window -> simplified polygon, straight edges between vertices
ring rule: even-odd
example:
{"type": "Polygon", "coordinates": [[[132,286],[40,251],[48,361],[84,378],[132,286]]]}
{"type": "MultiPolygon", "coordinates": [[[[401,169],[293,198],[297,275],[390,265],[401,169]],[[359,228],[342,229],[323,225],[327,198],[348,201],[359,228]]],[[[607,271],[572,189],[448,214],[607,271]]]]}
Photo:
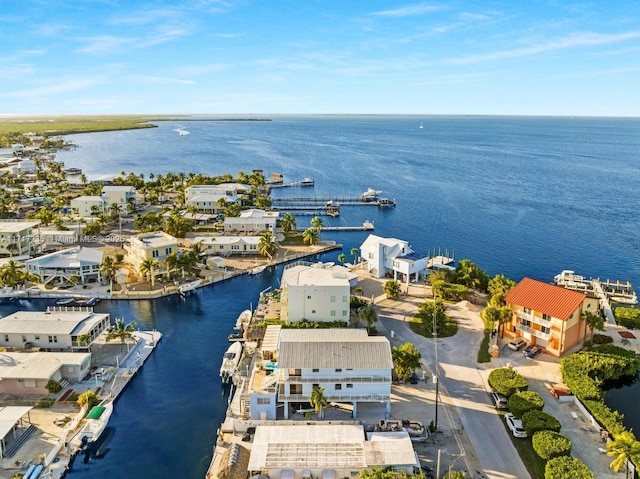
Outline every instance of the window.
{"type": "Polygon", "coordinates": [[[524,307],[523,310],[526,313],[531,313],[531,312],[530,308],[524,307]]]}
{"type": "Polygon", "coordinates": [[[527,320],[522,320],[521,324],[524,326],[530,327],[529,326],[531,325],[531,321],[527,320]]]}
{"type": "Polygon", "coordinates": [[[9,335],[6,335],[5,333],[4,337],[6,342],[10,341],[9,340],[9,335]]]}
{"type": "Polygon", "coordinates": [[[36,388],[37,386],[37,381],[34,379],[23,379],[23,384],[25,388],[36,388]]]}
{"type": "Polygon", "coordinates": [[[311,296],[309,295],[308,294],[307,299],[311,299],[311,296]]]}
{"type": "Polygon", "coordinates": [[[316,390],[320,388],[320,385],[318,383],[314,383],[312,386],[312,390],[316,390]]]}
{"type": "Polygon", "coordinates": [[[52,335],[48,336],[48,339],[49,343],[55,343],[59,342],[57,340],[57,336],[50,336],[52,335]]]}
{"type": "Polygon", "coordinates": [[[319,371],[319,369],[312,369],[313,374],[314,373],[318,373],[319,371]]]}
{"type": "Polygon", "coordinates": [[[333,295],[330,297],[330,301],[333,303],[337,302],[336,301],[336,297],[337,296],[333,295]]]}
{"type": "Polygon", "coordinates": [[[22,342],[27,342],[27,340],[26,336],[22,335],[22,342]]]}
{"type": "Polygon", "coordinates": [[[316,312],[316,310],[312,310],[312,314],[315,314],[316,312]]]}
{"type": "Polygon", "coordinates": [[[266,405],[270,404],[270,398],[257,398],[257,404],[260,405],[266,405]]]}
{"type": "Polygon", "coordinates": [[[341,390],[342,388],[342,384],[335,384],[335,390],[341,390]]]}
{"type": "Polygon", "coordinates": [[[353,388],[353,384],[351,383],[347,383],[346,386],[347,389],[351,389],[353,388]]]}
{"type": "Polygon", "coordinates": [[[40,338],[40,336],[39,335],[35,335],[35,340],[39,340],[40,338]]]}
{"type": "Polygon", "coordinates": [[[335,369],[335,372],[342,372],[342,369],[335,369]]]}
{"type": "Polygon", "coordinates": [[[541,331],[546,334],[549,334],[551,330],[551,329],[552,328],[543,326],[542,328],[541,326],[541,331]]]}
{"type": "Polygon", "coordinates": [[[544,320],[551,320],[551,316],[547,315],[548,314],[543,314],[542,317],[544,320]]]}
{"type": "Polygon", "coordinates": [[[336,312],[335,310],[331,310],[330,315],[332,316],[330,317],[334,317],[336,316],[336,312]]]}
{"type": "Polygon", "coordinates": [[[170,248],[166,248],[165,251],[165,255],[168,255],[172,253],[172,248],[168,247],[170,248]]]}
{"type": "Polygon", "coordinates": [[[345,317],[348,315],[348,311],[347,310],[343,310],[342,312],[342,316],[345,317]]]}
{"type": "Polygon", "coordinates": [[[152,257],[155,258],[159,257],[159,251],[155,250],[153,251],[152,252],[152,257]]]}

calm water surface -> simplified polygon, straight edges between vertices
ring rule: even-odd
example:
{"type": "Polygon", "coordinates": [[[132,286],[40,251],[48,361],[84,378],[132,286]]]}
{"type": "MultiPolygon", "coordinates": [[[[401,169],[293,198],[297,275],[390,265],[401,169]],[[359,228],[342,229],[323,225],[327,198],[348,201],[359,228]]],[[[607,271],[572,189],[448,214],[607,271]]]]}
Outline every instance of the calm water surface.
{"type": "MultiPolygon", "coordinates": [[[[502,273],[517,281],[526,276],[550,282],[561,269],[572,269],[583,275],[625,279],[640,287],[640,241],[637,217],[640,206],[640,119],[588,119],[419,117],[275,117],[269,122],[163,122],[156,129],[76,135],[68,137],[80,147],[57,155],[69,167],[80,167],[90,179],[109,178],[124,170],[138,173],[197,172],[219,174],[263,169],[265,173],[282,172],[287,182],[313,176],[316,187],[274,190],[274,196],[359,195],[370,186],[397,200],[396,209],[380,210],[374,207],[343,207],[340,218],[325,220],[325,224],[354,225],[373,219],[377,234],[409,240],[419,254],[437,249],[455,251],[456,259],[469,258],[491,275],[502,273]],[[182,126],[191,133],[180,137],[175,129],[182,126]]],[[[279,269],[254,277],[244,277],[211,287],[184,301],[177,298],[135,302],[101,302],[96,309],[137,321],[142,327],[159,329],[165,338],[120,399],[110,425],[116,428],[107,456],[86,465],[76,463],[71,478],[146,478],[165,477],[202,478],[210,461],[217,430],[226,408],[217,373],[236,316],[258,298],[259,291],[278,282],[279,269]]],[[[362,243],[366,233],[326,233],[322,236],[343,243],[345,251],[362,243]]],[[[10,307],[41,309],[45,303],[19,303],[10,307]]],[[[305,225],[310,219],[301,217],[298,224],[305,225]]],[[[336,259],[338,251],[325,258],[336,259]]]]}

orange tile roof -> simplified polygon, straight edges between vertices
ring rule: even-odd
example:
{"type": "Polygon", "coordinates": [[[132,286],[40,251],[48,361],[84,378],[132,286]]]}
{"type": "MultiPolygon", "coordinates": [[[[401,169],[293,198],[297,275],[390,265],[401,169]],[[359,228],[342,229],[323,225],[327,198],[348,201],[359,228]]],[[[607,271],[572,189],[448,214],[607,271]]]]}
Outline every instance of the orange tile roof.
{"type": "Polygon", "coordinates": [[[565,321],[569,319],[573,313],[582,303],[587,296],[582,293],[529,278],[524,278],[505,296],[504,300],[509,303],[524,307],[565,321]]]}

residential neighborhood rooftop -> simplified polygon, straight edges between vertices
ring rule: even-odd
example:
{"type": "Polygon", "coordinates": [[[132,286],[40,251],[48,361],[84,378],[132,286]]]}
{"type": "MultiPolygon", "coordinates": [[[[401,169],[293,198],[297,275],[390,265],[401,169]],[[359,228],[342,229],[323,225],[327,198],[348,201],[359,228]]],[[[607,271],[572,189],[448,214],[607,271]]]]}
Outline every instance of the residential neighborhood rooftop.
{"type": "Polygon", "coordinates": [[[508,303],[514,304],[563,320],[568,320],[574,312],[587,296],[585,294],[551,284],[529,278],[524,278],[505,296],[504,300],[508,303]]]}

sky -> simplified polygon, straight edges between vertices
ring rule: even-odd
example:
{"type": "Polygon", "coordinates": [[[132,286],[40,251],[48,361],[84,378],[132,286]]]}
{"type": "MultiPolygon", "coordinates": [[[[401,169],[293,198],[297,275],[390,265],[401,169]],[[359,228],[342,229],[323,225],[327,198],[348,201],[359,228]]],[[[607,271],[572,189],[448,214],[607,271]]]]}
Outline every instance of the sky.
{"type": "Polygon", "coordinates": [[[0,0],[0,115],[141,114],[416,114],[608,116],[640,116],[640,0],[538,0],[405,2],[392,0],[197,0],[168,1],[108,0],[0,0]]]}

